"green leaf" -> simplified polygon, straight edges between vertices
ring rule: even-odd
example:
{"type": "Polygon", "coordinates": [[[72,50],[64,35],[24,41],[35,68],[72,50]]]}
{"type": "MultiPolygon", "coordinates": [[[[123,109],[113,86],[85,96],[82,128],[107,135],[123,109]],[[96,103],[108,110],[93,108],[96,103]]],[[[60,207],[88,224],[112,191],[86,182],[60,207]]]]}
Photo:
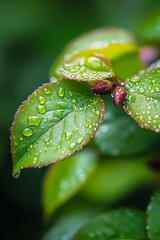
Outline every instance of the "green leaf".
{"type": "Polygon", "coordinates": [[[69,158],[65,161],[63,161],[56,165],[54,165],[50,168],[45,177],[43,187],[42,194],[42,198],[43,206],[45,217],[50,217],[53,212],[61,205],[70,198],[77,193],[87,180],[90,175],[92,174],[95,169],[96,165],[96,158],[95,153],[89,150],[84,150],[81,152],[77,153],[73,156],[69,158]]]}
{"type": "Polygon", "coordinates": [[[147,227],[148,235],[150,240],[159,240],[160,238],[160,192],[157,192],[153,198],[152,196],[151,202],[148,207],[147,214],[147,227]]]}
{"type": "Polygon", "coordinates": [[[136,189],[148,184],[149,183],[153,182],[155,176],[149,169],[146,163],[149,157],[134,157],[136,158],[118,159],[103,159],[103,161],[100,161],[98,166],[93,174],[82,189],[81,194],[93,202],[100,203],[100,204],[104,203],[108,205],[112,204],[119,201],[123,197],[130,193],[136,189]]]}
{"type": "Polygon", "coordinates": [[[98,97],[93,94],[88,83],[82,82],[79,83],[75,81],[63,81],[45,84],[33,93],[22,105],[18,110],[16,114],[11,133],[11,140],[13,160],[13,174],[16,175],[22,168],[33,167],[40,167],[45,166],[63,159],[71,155],[75,152],[83,148],[94,134],[103,117],[103,101],[98,97]]]}
{"type": "Polygon", "coordinates": [[[76,232],[85,224],[96,214],[99,212],[99,209],[95,208],[95,205],[94,207],[89,203],[87,203],[78,198],[77,198],[72,199],[64,205],[56,215],[56,217],[53,222],[50,228],[46,231],[44,235],[43,240],[54,240],[52,239],[58,240],[63,239],[68,240],[72,240],[76,232]],[[58,214],[60,211],[60,217],[59,214],[58,214]]]}
{"type": "Polygon", "coordinates": [[[117,238],[131,238],[144,239],[146,235],[145,224],[145,215],[141,212],[137,210],[127,209],[119,209],[121,210],[117,210],[106,213],[104,213],[95,218],[83,227],[80,230],[75,237],[74,240],[90,240],[88,239],[97,240],[109,240],[117,238]]]}
{"type": "Polygon", "coordinates": [[[95,145],[101,153],[105,155],[118,156],[131,156],[135,154],[138,154],[153,147],[159,137],[159,135],[145,129],[140,128],[137,123],[125,113],[121,107],[115,108],[115,107],[110,96],[104,96],[103,99],[105,103],[106,107],[103,123],[100,126],[93,139],[95,145]]]}
{"type": "Polygon", "coordinates": [[[126,54],[130,53],[137,52],[135,41],[133,35],[126,31],[122,29],[114,28],[101,28],[103,29],[96,30],[83,35],[73,41],[69,44],[67,46],[54,64],[51,70],[51,77],[55,77],[59,79],[64,77],[70,79],[82,81],[92,81],[103,80],[115,77],[115,73],[109,63],[126,54]]]}
{"type": "Polygon", "coordinates": [[[127,97],[123,107],[126,112],[143,128],[149,129],[155,132],[160,132],[160,61],[158,61],[158,62],[150,66],[148,69],[141,71],[137,74],[126,80],[125,85],[127,92],[127,97]]]}

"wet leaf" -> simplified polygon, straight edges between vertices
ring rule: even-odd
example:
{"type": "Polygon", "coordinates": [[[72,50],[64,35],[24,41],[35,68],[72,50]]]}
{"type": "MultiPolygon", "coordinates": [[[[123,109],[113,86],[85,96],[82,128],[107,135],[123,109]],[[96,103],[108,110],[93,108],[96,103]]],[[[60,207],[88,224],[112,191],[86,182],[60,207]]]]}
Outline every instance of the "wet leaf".
{"type": "Polygon", "coordinates": [[[151,202],[148,207],[147,214],[147,227],[148,235],[150,240],[159,240],[160,238],[160,192],[159,192],[152,197],[151,202]]]}
{"type": "Polygon", "coordinates": [[[111,79],[115,77],[115,73],[112,68],[111,63],[116,59],[126,54],[138,52],[135,44],[135,40],[132,34],[122,29],[114,28],[101,28],[103,29],[96,30],[83,35],[73,41],[69,44],[67,46],[57,60],[53,66],[51,70],[51,76],[59,79],[64,77],[70,79],[82,81],[95,81],[100,80],[111,79]]]}
{"type": "Polygon", "coordinates": [[[146,163],[149,158],[150,157],[145,156],[139,157],[120,159],[115,159],[111,158],[103,159],[103,161],[100,161],[98,166],[93,174],[82,189],[81,194],[88,199],[100,204],[104,203],[109,206],[109,205],[119,201],[119,200],[136,189],[148,184],[154,181],[155,176],[149,169],[146,163]]]}
{"type": "Polygon", "coordinates": [[[77,153],[73,156],[69,158],[65,161],[63,161],[56,165],[54,165],[50,168],[45,177],[43,187],[42,193],[42,197],[44,213],[45,217],[50,217],[56,209],[79,191],[79,190],[84,184],[87,180],[90,175],[94,172],[96,165],[96,158],[95,153],[89,150],[84,150],[81,152],[77,153]]]}
{"type": "Polygon", "coordinates": [[[140,153],[153,147],[159,138],[159,135],[155,134],[154,132],[148,131],[139,127],[137,123],[124,112],[122,107],[115,108],[115,107],[110,96],[104,96],[103,99],[105,103],[106,108],[104,116],[104,121],[99,127],[93,139],[95,145],[101,153],[105,155],[118,156],[131,156],[140,153]]]}
{"type": "Polygon", "coordinates": [[[133,76],[130,78],[125,82],[125,86],[127,91],[127,96],[126,101],[124,104],[124,110],[143,128],[149,129],[155,132],[160,132],[160,61],[158,61],[147,69],[139,72],[138,74],[133,76]]]}
{"type": "Polygon", "coordinates": [[[60,81],[62,82],[49,83],[44,85],[34,92],[22,105],[18,110],[16,114],[11,133],[11,140],[13,160],[13,174],[16,175],[21,168],[34,167],[42,167],[58,161],[67,157],[79,150],[83,148],[94,134],[103,116],[103,101],[98,97],[93,94],[88,83],[83,82],[67,81],[60,81]]]}
{"type": "Polygon", "coordinates": [[[88,240],[90,239],[95,240],[93,239],[100,240],[110,240],[118,238],[144,239],[146,237],[145,220],[145,215],[141,212],[137,210],[127,209],[119,209],[121,210],[117,210],[106,213],[104,213],[95,218],[83,227],[80,230],[75,237],[74,240],[88,240]]]}

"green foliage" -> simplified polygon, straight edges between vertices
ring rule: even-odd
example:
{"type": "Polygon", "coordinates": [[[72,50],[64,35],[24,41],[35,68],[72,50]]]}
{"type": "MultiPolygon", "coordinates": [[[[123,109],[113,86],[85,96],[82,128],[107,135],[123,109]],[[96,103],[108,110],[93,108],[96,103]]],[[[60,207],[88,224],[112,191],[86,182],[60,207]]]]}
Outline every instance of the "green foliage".
{"type": "Polygon", "coordinates": [[[102,240],[106,240],[118,238],[128,238],[139,239],[143,239],[146,237],[145,220],[145,215],[141,212],[135,210],[127,209],[121,209],[113,211],[106,213],[104,213],[96,217],[83,227],[80,230],[77,234],[73,239],[78,240],[82,240],[80,239],[87,240],[91,239],[102,240]]]}
{"type": "Polygon", "coordinates": [[[137,74],[126,80],[125,85],[127,93],[127,97],[124,106],[125,111],[132,117],[133,117],[138,124],[143,128],[149,129],[156,132],[160,132],[160,117],[159,119],[160,111],[160,106],[159,102],[160,96],[160,61],[159,61],[154,64],[150,66],[147,70],[141,71],[137,74]]]}
{"type": "Polygon", "coordinates": [[[46,174],[44,181],[42,194],[43,207],[46,218],[50,217],[56,209],[58,207],[63,204],[63,203],[74,195],[75,195],[88,179],[89,176],[94,172],[96,165],[97,160],[95,155],[94,152],[87,150],[83,150],[85,151],[80,152],[66,160],[61,162],[55,166],[53,165],[46,174]]]}
{"type": "Polygon", "coordinates": [[[160,238],[160,194],[159,192],[152,197],[151,202],[148,207],[147,212],[147,229],[149,237],[149,239],[154,240],[159,240],[160,238]]]}
{"type": "MultiPolygon", "coordinates": [[[[115,240],[156,240],[160,239],[159,224],[159,211],[160,205],[159,192],[153,197],[145,215],[146,205],[149,197],[159,184],[159,172],[160,166],[159,151],[160,111],[159,105],[160,93],[160,62],[158,61],[150,66],[145,67],[144,64],[153,62],[154,58],[144,45],[145,55],[138,46],[143,43],[154,44],[151,48],[155,49],[157,59],[159,55],[159,13],[153,15],[142,23],[139,35],[140,42],[127,30],[114,27],[106,27],[84,34],[67,45],[52,66],[50,73],[50,83],[42,84],[42,80],[46,78],[52,56],[57,54],[64,43],[78,33],[87,29],[88,21],[94,22],[95,17],[88,18],[82,20],[82,29],[78,28],[77,13],[67,9],[68,2],[63,12],[63,20],[67,18],[68,11],[72,12],[75,20],[69,23],[69,28],[59,20],[58,31],[55,30],[55,26],[45,14],[36,22],[35,27],[35,44],[26,46],[19,49],[20,43],[13,44],[13,57],[10,71],[1,64],[3,71],[11,74],[12,83],[6,82],[7,89],[7,98],[3,99],[3,91],[0,95],[1,104],[5,107],[6,119],[2,116],[0,125],[5,128],[11,124],[11,118],[16,107],[29,93],[34,92],[22,104],[16,113],[11,130],[11,143],[13,162],[13,175],[18,178],[21,168],[39,168],[53,164],[49,169],[38,178],[33,171],[33,176],[28,174],[23,183],[23,177],[11,184],[4,180],[6,193],[17,202],[24,202],[31,220],[29,208],[36,209],[42,201],[42,210],[45,224],[47,224],[44,240],[104,239],[115,240]],[[26,64],[22,63],[23,54],[31,54],[25,59],[26,64]],[[14,71],[18,65],[20,71],[17,76],[14,71]],[[33,200],[27,197],[34,191],[33,200]],[[88,143],[89,147],[80,152],[84,148],[88,143]],[[41,198],[39,189],[42,184],[41,198]],[[65,34],[65,27],[70,33],[65,34]],[[37,33],[40,28],[43,34],[37,33]],[[33,92],[38,85],[42,86],[33,92]],[[121,207],[128,204],[128,208],[121,207]],[[156,170],[156,174],[150,168],[156,170]],[[20,79],[24,79],[24,84],[20,79]]],[[[23,32],[17,39],[25,38],[26,43],[27,32],[34,32],[32,26],[32,19],[39,17],[45,10],[44,5],[40,3],[39,11],[29,11],[37,5],[29,2],[26,9],[31,15],[28,29],[25,14],[22,22],[18,20],[15,25],[19,25],[23,32]]],[[[19,31],[17,26],[7,35],[14,40],[14,31],[19,31]]],[[[8,43],[3,35],[0,41],[3,45],[3,50],[8,43]]],[[[55,9],[50,12],[56,20],[59,15],[55,9]]],[[[38,226],[38,232],[42,229],[40,225],[41,216],[36,222],[38,226]]],[[[20,3],[18,8],[23,16],[23,7],[20,3]]],[[[115,4],[107,3],[108,15],[110,10],[109,6],[115,4]]],[[[118,16],[114,5],[114,19],[118,16]]],[[[119,14],[117,25],[123,16],[119,14]]],[[[37,239],[41,239],[43,230],[41,231],[37,239]]],[[[107,15],[102,14],[109,24],[107,15]]],[[[3,145],[3,129],[2,131],[1,141],[3,145]]],[[[78,6],[82,10],[83,2],[78,6]]],[[[3,171],[4,179],[8,176],[3,171]]],[[[8,148],[1,146],[2,151],[8,148]]],[[[2,59],[6,56],[2,51],[2,59]]],[[[2,89],[5,84],[0,84],[2,89]]],[[[8,14],[12,12],[8,8],[8,14]]],[[[27,230],[27,225],[23,225],[27,230]]]]}
{"type": "Polygon", "coordinates": [[[49,83],[44,85],[36,91],[25,101],[16,114],[15,120],[13,124],[11,137],[12,141],[13,167],[13,174],[15,175],[19,172],[21,168],[32,167],[41,167],[63,159],[81,149],[89,140],[93,135],[102,119],[103,115],[103,103],[101,99],[93,95],[88,84],[84,83],[61,81],[62,82],[49,83]],[[78,131],[79,127],[81,131],[78,131]]]}

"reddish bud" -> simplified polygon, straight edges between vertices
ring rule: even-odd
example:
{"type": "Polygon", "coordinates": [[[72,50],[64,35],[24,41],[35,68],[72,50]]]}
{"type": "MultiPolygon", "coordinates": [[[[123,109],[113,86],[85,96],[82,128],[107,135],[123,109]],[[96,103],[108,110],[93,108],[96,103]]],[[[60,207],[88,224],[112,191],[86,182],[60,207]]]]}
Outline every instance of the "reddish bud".
{"type": "Polygon", "coordinates": [[[108,81],[98,81],[97,83],[92,86],[91,90],[96,94],[106,95],[110,93],[113,89],[115,87],[115,83],[108,81]]]}
{"type": "Polygon", "coordinates": [[[126,90],[124,86],[116,86],[116,87],[113,92],[113,101],[116,107],[124,101],[126,97],[126,90]]]}

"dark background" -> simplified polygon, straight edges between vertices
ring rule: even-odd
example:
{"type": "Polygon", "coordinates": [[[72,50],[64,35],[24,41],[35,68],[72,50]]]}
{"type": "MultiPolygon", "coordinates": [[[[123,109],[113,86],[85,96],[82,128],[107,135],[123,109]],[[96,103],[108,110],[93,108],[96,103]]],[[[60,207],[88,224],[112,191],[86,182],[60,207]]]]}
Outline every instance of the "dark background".
{"type": "Polygon", "coordinates": [[[143,17],[149,15],[153,10],[160,11],[160,5],[159,0],[155,1],[143,0],[132,1],[124,0],[119,1],[115,0],[110,1],[104,0],[95,0],[89,1],[85,0],[77,1],[73,0],[67,1],[63,0],[45,1],[32,0],[24,1],[19,0],[9,1],[2,1],[0,3],[0,210],[1,224],[0,239],[31,239],[41,239],[41,234],[43,231],[41,213],[41,201],[40,199],[41,179],[46,169],[38,170],[30,170],[24,171],[19,179],[13,179],[11,172],[12,163],[11,159],[9,137],[9,130],[11,126],[15,112],[18,107],[27,97],[35,89],[42,84],[49,81],[49,71],[52,64],[66,43],[75,37],[89,30],[104,26],[115,26],[127,28],[134,32],[139,34],[139,23],[143,17]]]}

